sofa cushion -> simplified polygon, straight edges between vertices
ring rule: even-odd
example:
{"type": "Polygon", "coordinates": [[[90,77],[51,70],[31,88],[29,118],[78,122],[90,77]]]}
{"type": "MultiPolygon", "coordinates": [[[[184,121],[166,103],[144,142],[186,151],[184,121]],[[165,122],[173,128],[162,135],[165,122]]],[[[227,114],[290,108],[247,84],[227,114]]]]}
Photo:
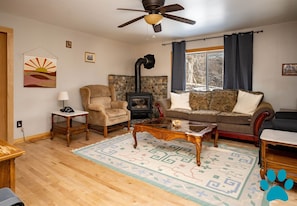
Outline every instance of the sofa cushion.
{"type": "Polygon", "coordinates": [[[189,104],[189,93],[187,92],[188,93],[183,93],[179,94],[171,92],[170,94],[171,98],[171,105],[170,109],[186,109],[191,110],[191,108],[189,104]]]}
{"type": "MultiPolygon", "coordinates": [[[[297,132],[297,120],[291,119],[273,119],[272,121],[272,125],[273,129],[286,131],[297,132]]],[[[296,135],[297,137],[297,134],[296,135]]]]}
{"type": "Polygon", "coordinates": [[[248,125],[252,122],[251,121],[252,116],[249,114],[243,114],[231,112],[220,112],[217,116],[217,122],[225,123],[236,124],[248,125]]]}
{"type": "Polygon", "coordinates": [[[195,110],[197,111],[192,111],[189,115],[189,120],[201,122],[216,122],[217,120],[216,121],[217,117],[217,114],[221,112],[213,110],[195,110]]]}
{"type": "Polygon", "coordinates": [[[233,112],[241,113],[246,114],[253,114],[259,104],[262,99],[263,95],[261,94],[258,95],[243,91],[239,90],[237,100],[237,102],[232,111],[233,112]]]}
{"type": "Polygon", "coordinates": [[[212,91],[212,96],[209,107],[210,110],[215,110],[225,112],[231,112],[233,109],[236,103],[237,99],[237,90],[216,90],[212,91]]]}
{"type": "Polygon", "coordinates": [[[251,125],[235,124],[221,123],[217,123],[218,127],[218,130],[224,131],[228,131],[237,133],[242,134],[246,134],[248,135],[253,134],[253,127],[251,125]]]}
{"type": "Polygon", "coordinates": [[[190,114],[192,110],[184,109],[175,109],[173,110],[170,109],[166,110],[166,117],[171,117],[179,119],[189,119],[189,114],[190,114]]]}
{"type": "Polygon", "coordinates": [[[289,111],[279,111],[275,113],[275,118],[278,119],[292,119],[297,120],[297,112],[289,111]]]}
{"type": "Polygon", "coordinates": [[[200,91],[202,92],[190,92],[189,101],[190,106],[192,110],[205,110],[209,109],[209,105],[211,98],[211,92],[209,91],[205,91],[207,92],[200,91]]]}

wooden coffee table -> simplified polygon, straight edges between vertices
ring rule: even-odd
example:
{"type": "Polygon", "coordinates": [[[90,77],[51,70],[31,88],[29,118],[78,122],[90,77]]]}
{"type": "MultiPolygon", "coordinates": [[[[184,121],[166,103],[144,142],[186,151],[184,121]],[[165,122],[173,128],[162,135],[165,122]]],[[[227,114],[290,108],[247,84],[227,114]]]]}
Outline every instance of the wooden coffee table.
{"type": "Polygon", "coordinates": [[[196,162],[199,167],[201,163],[200,160],[200,156],[202,148],[202,142],[204,138],[210,138],[212,134],[215,134],[214,142],[214,146],[217,147],[218,136],[217,125],[212,123],[205,123],[183,120],[178,120],[166,118],[162,118],[156,119],[146,121],[142,123],[138,123],[134,125],[133,135],[135,143],[133,148],[137,148],[137,137],[136,132],[147,132],[151,134],[158,139],[160,139],[168,141],[176,139],[184,139],[195,144],[196,148],[196,162]],[[180,123],[175,126],[174,123],[180,123]]]}

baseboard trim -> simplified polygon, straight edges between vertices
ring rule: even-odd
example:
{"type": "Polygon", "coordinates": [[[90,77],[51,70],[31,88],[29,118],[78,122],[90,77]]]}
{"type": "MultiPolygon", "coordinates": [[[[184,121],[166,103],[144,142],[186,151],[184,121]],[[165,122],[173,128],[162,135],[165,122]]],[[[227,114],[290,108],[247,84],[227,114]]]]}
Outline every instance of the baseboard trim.
{"type": "Polygon", "coordinates": [[[43,133],[35,135],[25,137],[16,139],[14,139],[14,144],[18,143],[22,143],[28,141],[34,141],[43,139],[47,139],[50,138],[51,134],[50,132],[45,132],[47,133],[43,133]]]}

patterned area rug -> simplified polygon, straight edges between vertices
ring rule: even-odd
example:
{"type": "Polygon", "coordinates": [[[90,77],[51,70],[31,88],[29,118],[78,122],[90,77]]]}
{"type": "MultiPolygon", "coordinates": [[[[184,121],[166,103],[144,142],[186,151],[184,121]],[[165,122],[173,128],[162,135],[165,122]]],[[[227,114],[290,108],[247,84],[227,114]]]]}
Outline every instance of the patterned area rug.
{"type": "Polygon", "coordinates": [[[134,140],[131,133],[115,137],[98,143],[74,150],[72,151],[76,154],[120,172],[157,186],[165,190],[193,201],[201,205],[220,205],[231,206],[266,205],[268,204],[264,197],[264,192],[260,190],[260,181],[258,161],[258,149],[252,150],[241,149],[221,144],[216,148],[209,142],[203,142],[203,146],[201,156],[201,167],[196,166],[196,152],[194,144],[182,140],[166,141],[156,139],[147,132],[137,133],[138,145],[136,149],[133,148],[134,140]]]}

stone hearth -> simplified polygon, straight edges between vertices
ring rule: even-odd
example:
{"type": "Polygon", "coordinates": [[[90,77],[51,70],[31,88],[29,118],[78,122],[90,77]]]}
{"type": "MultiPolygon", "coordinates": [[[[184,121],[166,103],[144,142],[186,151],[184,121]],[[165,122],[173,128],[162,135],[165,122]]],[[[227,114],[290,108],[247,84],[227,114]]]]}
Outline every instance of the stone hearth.
{"type": "MultiPolygon", "coordinates": [[[[168,77],[166,76],[141,76],[141,92],[145,92],[152,93],[153,110],[155,109],[154,106],[154,101],[162,99],[167,98],[167,93],[168,77]]],[[[126,93],[133,92],[135,92],[135,76],[121,75],[109,75],[108,77],[108,81],[109,85],[113,84],[115,88],[116,94],[118,100],[126,100],[126,93]]]]}

